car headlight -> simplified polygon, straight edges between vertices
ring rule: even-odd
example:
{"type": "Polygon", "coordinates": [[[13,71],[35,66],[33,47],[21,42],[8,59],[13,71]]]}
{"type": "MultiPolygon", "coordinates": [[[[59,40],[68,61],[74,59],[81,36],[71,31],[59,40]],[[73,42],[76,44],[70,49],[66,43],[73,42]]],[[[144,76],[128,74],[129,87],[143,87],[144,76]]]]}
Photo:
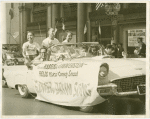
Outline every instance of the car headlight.
{"type": "Polygon", "coordinates": [[[106,63],[102,63],[104,64],[101,64],[98,75],[98,85],[103,85],[109,83],[108,77],[107,76],[109,72],[109,65],[106,63]]]}
{"type": "Polygon", "coordinates": [[[105,63],[101,65],[100,68],[99,73],[99,77],[106,77],[107,76],[109,71],[109,67],[107,63],[105,63]]]}
{"type": "Polygon", "coordinates": [[[102,66],[100,69],[99,75],[102,77],[104,77],[108,74],[107,69],[106,67],[102,66]]]}

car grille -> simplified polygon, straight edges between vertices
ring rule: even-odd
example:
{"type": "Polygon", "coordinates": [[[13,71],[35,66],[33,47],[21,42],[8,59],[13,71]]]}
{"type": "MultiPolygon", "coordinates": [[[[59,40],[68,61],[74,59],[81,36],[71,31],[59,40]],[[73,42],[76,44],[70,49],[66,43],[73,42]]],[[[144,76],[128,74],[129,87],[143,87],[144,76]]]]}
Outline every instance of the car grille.
{"type": "Polygon", "coordinates": [[[144,75],[141,76],[131,77],[120,79],[118,79],[111,82],[114,83],[117,85],[117,91],[120,92],[126,92],[133,91],[137,91],[137,85],[144,84],[145,84],[145,82],[146,76],[144,75]]]}

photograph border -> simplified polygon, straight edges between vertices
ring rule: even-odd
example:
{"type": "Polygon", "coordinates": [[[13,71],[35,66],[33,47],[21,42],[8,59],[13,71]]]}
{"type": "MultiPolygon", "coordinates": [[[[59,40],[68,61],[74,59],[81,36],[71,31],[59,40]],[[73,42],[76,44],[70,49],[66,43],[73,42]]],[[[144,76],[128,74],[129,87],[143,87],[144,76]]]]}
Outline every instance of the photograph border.
{"type": "MultiPolygon", "coordinates": [[[[150,98],[150,88],[149,90],[150,84],[150,79],[149,75],[150,71],[149,66],[150,65],[149,63],[150,55],[149,57],[150,46],[149,48],[150,44],[149,40],[150,38],[150,11],[150,2],[147,0],[137,0],[131,1],[129,0],[125,1],[115,0],[111,1],[99,0],[100,1],[96,0],[92,1],[91,0],[85,1],[85,0],[80,1],[76,1],[76,2],[72,0],[62,1],[64,0],[50,1],[51,0],[45,1],[34,1],[30,0],[32,1],[12,1],[14,3],[34,3],[67,3],[69,1],[71,3],[95,3],[99,2],[106,3],[134,3],[132,2],[141,3],[146,3],[146,44],[148,44],[146,48],[147,55],[146,58],[146,105],[145,103],[146,110],[146,114],[144,115],[85,115],[87,116],[83,115],[49,115],[50,116],[46,115],[24,115],[20,116],[16,115],[6,116],[2,115],[2,86],[0,88],[0,96],[1,104],[0,108],[1,118],[48,118],[46,117],[51,118],[146,118],[150,117],[150,112],[149,114],[150,109],[149,104],[150,106],[149,100],[150,102],[149,96],[150,98]]],[[[3,31],[5,27],[4,25],[3,27],[3,21],[2,19],[6,16],[2,13],[2,9],[1,11],[1,39],[3,39],[3,31]]],[[[0,40],[1,45],[0,46],[1,49],[0,52],[1,59],[0,60],[2,63],[2,40],[0,40]]],[[[11,1],[1,1],[1,10],[4,3],[10,3],[11,1]]],[[[0,71],[2,72],[2,67],[0,71]]],[[[2,84],[0,81],[0,85],[2,85],[2,84]]],[[[2,74],[1,72],[0,74],[2,74]]]]}

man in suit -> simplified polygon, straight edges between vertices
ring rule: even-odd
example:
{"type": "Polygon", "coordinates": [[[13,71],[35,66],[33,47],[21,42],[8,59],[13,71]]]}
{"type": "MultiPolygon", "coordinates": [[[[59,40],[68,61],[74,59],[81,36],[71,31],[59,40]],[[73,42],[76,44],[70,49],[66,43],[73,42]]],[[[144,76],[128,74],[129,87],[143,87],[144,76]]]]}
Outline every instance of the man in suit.
{"type": "Polygon", "coordinates": [[[139,57],[141,57],[145,58],[146,56],[146,45],[143,41],[143,38],[142,37],[138,37],[137,40],[137,41],[139,44],[139,54],[138,52],[139,57]]]}

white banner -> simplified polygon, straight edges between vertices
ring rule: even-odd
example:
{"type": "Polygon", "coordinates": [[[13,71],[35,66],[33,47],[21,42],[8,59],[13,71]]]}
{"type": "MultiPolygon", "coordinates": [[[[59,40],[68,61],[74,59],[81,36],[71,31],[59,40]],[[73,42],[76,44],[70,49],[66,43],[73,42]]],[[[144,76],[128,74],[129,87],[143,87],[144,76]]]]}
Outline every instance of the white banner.
{"type": "Polygon", "coordinates": [[[62,105],[71,106],[86,106],[95,105],[105,101],[97,92],[98,80],[98,76],[99,66],[101,66],[96,64],[98,63],[88,63],[88,66],[86,63],[64,62],[66,61],[61,62],[61,61],[56,63],[54,62],[52,63],[48,62],[35,67],[35,76],[34,85],[37,95],[36,99],[44,101],[62,105]]]}
{"type": "Polygon", "coordinates": [[[131,29],[133,30],[128,30],[128,46],[130,47],[134,47],[138,46],[137,38],[140,37],[144,38],[143,39],[144,44],[146,41],[146,34],[145,29],[131,29]]]}

